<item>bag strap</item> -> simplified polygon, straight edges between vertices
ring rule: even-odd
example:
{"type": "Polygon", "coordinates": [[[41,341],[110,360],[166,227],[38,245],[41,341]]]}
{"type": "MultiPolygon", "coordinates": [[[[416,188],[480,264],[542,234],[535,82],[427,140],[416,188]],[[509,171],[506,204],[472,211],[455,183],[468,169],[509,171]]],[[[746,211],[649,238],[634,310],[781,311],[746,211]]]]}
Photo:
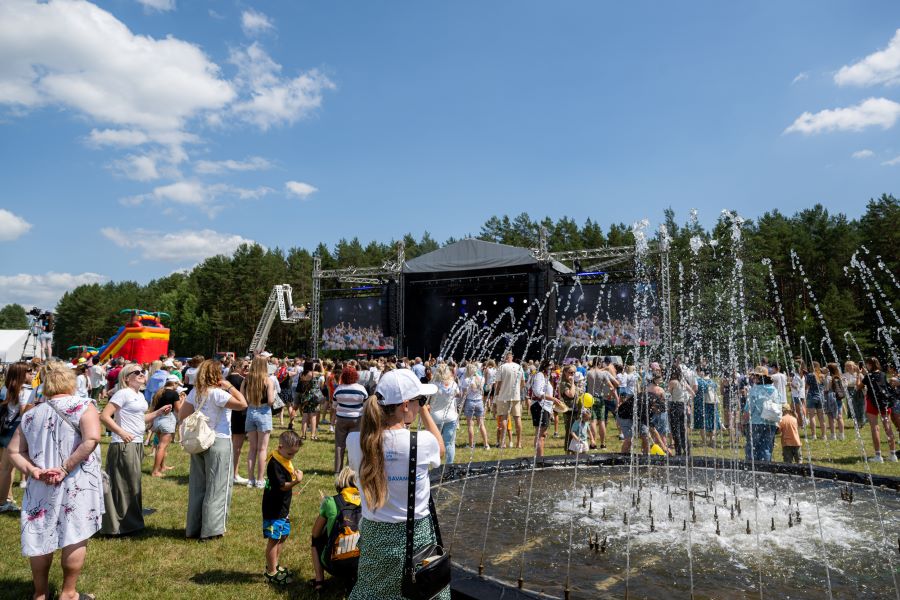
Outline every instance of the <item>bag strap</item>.
{"type": "Polygon", "coordinates": [[[406,537],[404,567],[404,572],[414,578],[412,563],[414,528],[414,513],[416,486],[417,439],[417,431],[410,431],[409,467],[408,472],[408,493],[406,523],[406,537]]]}
{"type": "Polygon", "coordinates": [[[63,421],[67,423],[81,436],[81,432],[80,427],[77,426],[70,421],[68,419],[63,412],[58,409],[49,398],[45,401],[59,416],[63,421]]]}

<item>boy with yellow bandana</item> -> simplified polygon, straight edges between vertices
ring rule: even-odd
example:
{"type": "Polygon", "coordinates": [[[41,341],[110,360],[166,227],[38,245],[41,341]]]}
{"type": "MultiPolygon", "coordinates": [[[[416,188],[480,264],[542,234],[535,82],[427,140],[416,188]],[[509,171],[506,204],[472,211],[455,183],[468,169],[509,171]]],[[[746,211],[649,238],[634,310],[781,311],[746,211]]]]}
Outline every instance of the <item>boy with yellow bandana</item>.
{"type": "Polygon", "coordinates": [[[294,431],[288,430],[280,435],[277,449],[272,451],[267,458],[267,478],[262,500],[263,534],[267,540],[265,577],[271,583],[281,586],[293,583],[292,573],[278,564],[284,542],[291,533],[289,514],[293,487],[301,482],[303,475],[302,471],[294,469],[291,460],[297,453],[302,443],[301,439],[294,431]]]}

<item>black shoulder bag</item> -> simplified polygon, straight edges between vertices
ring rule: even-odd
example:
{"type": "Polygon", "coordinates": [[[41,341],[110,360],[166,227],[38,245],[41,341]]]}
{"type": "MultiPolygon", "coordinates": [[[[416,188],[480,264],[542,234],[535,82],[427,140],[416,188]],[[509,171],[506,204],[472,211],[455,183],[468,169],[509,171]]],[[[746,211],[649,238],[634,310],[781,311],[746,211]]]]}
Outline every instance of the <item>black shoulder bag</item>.
{"type": "Polygon", "coordinates": [[[417,450],[417,432],[410,432],[410,440],[407,517],[406,522],[406,538],[405,559],[401,589],[403,596],[411,600],[429,600],[434,597],[450,584],[451,576],[449,555],[444,551],[433,499],[429,496],[429,511],[435,534],[436,541],[413,556],[415,511],[417,450]]]}

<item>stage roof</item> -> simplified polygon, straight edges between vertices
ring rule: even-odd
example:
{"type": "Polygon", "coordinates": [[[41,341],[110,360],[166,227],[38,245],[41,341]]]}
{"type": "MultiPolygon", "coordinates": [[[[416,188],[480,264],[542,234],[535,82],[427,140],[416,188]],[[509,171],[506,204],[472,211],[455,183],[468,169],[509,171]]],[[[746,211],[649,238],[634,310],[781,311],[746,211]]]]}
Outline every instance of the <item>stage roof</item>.
{"type": "MultiPolygon", "coordinates": [[[[465,271],[535,265],[540,264],[529,249],[469,238],[446,246],[432,252],[407,261],[402,272],[412,274],[437,273],[451,271],[465,271]]],[[[573,271],[561,263],[552,260],[553,269],[560,273],[572,273],[573,271]]]]}

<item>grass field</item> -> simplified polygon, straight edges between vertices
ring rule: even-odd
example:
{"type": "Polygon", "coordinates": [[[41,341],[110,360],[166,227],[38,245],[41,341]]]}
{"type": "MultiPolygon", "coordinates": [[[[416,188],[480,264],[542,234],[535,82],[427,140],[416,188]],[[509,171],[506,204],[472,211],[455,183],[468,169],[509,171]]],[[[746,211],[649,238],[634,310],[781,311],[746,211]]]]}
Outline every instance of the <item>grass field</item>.
{"type": "MultiPolygon", "coordinates": [[[[261,490],[239,487],[234,490],[227,535],[222,539],[207,543],[184,540],[184,530],[188,473],[188,455],[173,444],[167,462],[175,467],[164,479],[150,478],[151,457],[144,457],[143,506],[154,511],[146,517],[146,530],[140,535],[123,539],[93,539],[88,546],[88,557],[79,588],[100,598],[230,598],[251,600],[261,598],[342,598],[344,590],[331,584],[321,596],[317,596],[305,582],[313,577],[309,552],[309,534],[322,494],[333,494],[333,437],[324,427],[320,432],[320,441],[307,441],[293,462],[306,474],[300,495],[294,497],[291,514],[294,533],[286,543],[282,563],[298,573],[298,582],[286,589],[275,589],[264,581],[264,543],[261,532],[261,490]]],[[[18,513],[0,514],[0,598],[29,598],[32,590],[28,561],[20,555],[18,513]]],[[[849,430],[846,441],[812,441],[813,462],[844,469],[865,470],[856,434],[849,430]]],[[[534,455],[528,445],[533,439],[530,424],[526,428],[525,449],[487,450],[479,448],[471,451],[463,445],[466,438],[464,428],[459,431],[456,462],[493,460],[534,455]]],[[[870,464],[873,473],[900,476],[900,463],[870,464]]],[[[546,454],[562,454],[563,440],[548,436],[546,454]]],[[[51,574],[51,582],[56,590],[62,584],[58,556],[51,574]]],[[[867,428],[861,431],[867,452],[872,455],[870,435],[867,428]]],[[[617,431],[613,426],[609,451],[618,451],[617,431]]],[[[696,447],[695,454],[713,454],[712,448],[696,447]]],[[[20,503],[23,491],[16,486],[14,493],[20,503]]],[[[775,457],[780,459],[780,443],[776,440],[775,457]]],[[[732,456],[732,449],[719,450],[720,455],[732,456]]],[[[276,420],[273,443],[281,429],[276,420]]],[[[881,450],[887,455],[886,442],[881,450]]]]}

